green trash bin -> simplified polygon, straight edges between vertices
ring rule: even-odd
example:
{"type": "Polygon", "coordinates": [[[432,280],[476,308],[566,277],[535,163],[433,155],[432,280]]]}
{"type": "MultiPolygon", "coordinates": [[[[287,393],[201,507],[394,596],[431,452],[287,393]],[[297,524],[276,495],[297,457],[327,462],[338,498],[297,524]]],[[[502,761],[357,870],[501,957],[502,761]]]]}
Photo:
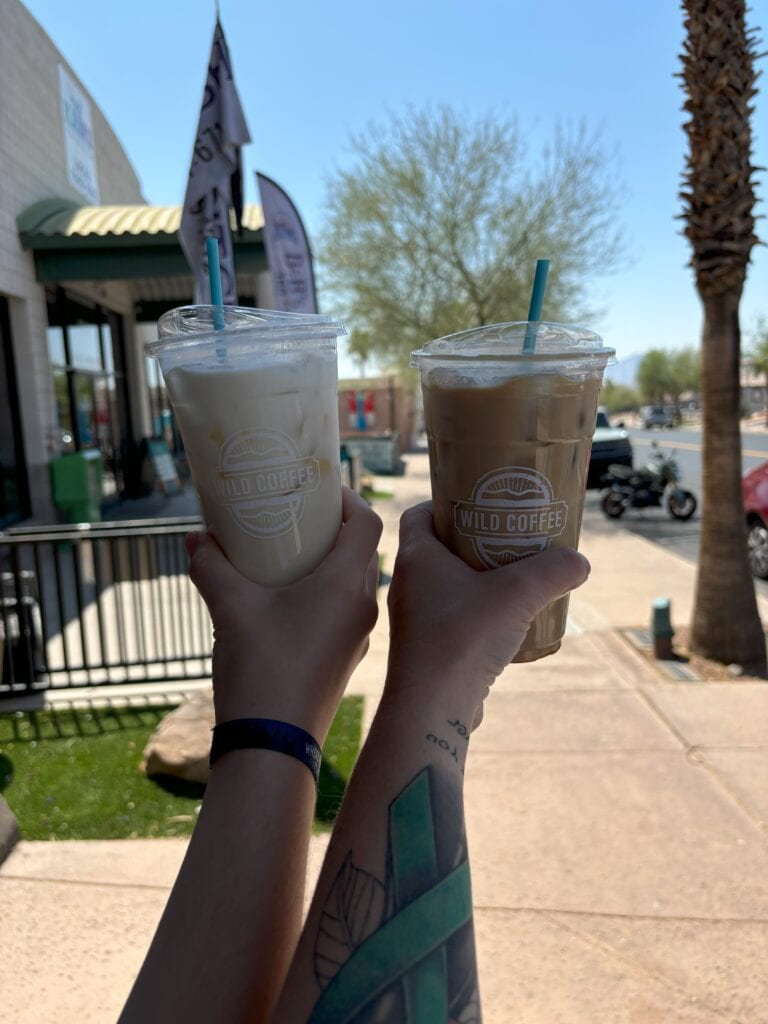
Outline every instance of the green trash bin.
{"type": "Polygon", "coordinates": [[[101,453],[94,448],[82,451],[64,454],[52,460],[50,466],[53,501],[66,522],[101,522],[101,512],[103,465],[101,453]]]}

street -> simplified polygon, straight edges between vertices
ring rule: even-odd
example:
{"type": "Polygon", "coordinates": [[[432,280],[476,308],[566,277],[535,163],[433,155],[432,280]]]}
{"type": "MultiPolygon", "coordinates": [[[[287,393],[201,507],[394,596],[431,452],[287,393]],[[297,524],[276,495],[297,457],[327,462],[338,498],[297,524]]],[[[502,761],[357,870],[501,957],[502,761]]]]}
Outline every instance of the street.
{"type": "MultiPolygon", "coordinates": [[[[702,492],[702,468],[701,433],[699,429],[682,428],[674,430],[628,429],[634,452],[634,464],[641,467],[646,460],[654,442],[666,453],[674,450],[681,474],[681,484],[696,495],[699,507],[691,520],[684,522],[674,520],[662,509],[628,510],[620,520],[608,520],[599,508],[599,490],[588,490],[585,505],[584,528],[600,531],[619,529],[630,531],[664,547],[693,562],[697,560],[702,492]]],[[[768,431],[742,434],[742,471],[746,472],[768,459],[768,431]]],[[[759,592],[768,596],[768,581],[755,581],[759,592]]]]}

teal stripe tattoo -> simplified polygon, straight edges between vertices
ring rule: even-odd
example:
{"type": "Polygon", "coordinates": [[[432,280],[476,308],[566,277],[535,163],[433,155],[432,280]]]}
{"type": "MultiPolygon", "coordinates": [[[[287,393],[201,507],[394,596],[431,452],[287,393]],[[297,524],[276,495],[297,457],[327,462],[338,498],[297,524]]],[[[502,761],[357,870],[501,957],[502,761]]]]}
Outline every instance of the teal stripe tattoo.
{"type": "MultiPolygon", "coordinates": [[[[428,772],[422,772],[400,795],[391,806],[389,828],[390,847],[396,907],[400,910],[437,884],[438,870],[428,772]]],[[[448,1021],[447,959],[445,946],[441,945],[405,976],[404,987],[408,1021],[448,1021]]]]}
{"type": "MultiPolygon", "coordinates": [[[[309,1024],[347,1024],[386,989],[441,946],[472,918],[469,866],[465,861],[430,890],[407,905],[360,945],[330,982],[320,997],[309,1020],[309,1024]]],[[[409,1018],[416,1024],[425,1018],[409,1018]]]]}

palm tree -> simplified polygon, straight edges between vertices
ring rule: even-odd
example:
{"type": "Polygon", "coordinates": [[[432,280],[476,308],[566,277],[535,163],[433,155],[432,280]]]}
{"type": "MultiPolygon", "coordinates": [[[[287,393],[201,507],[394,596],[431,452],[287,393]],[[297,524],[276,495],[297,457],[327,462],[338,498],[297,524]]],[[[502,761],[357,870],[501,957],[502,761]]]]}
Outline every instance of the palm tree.
{"type": "Polygon", "coordinates": [[[756,32],[746,29],[746,0],[682,0],[687,34],[681,56],[689,148],[681,198],[684,204],[685,235],[691,243],[696,285],[703,308],[701,384],[703,404],[703,510],[691,645],[695,652],[722,662],[749,665],[761,674],[766,675],[766,644],[747,560],[746,528],[741,493],[740,387],[739,382],[740,338],[739,305],[755,235],[753,167],[751,161],[751,102],[756,92],[756,32]]]}

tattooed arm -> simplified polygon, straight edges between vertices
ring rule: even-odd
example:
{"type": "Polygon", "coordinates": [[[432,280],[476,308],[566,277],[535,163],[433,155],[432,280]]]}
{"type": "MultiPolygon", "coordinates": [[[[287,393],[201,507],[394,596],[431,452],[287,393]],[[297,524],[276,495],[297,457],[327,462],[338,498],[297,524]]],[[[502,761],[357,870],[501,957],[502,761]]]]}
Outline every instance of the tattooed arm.
{"type": "Polygon", "coordinates": [[[583,582],[589,569],[584,558],[567,549],[553,550],[493,572],[475,572],[451,554],[434,537],[429,503],[406,512],[401,523],[400,545],[389,596],[391,631],[390,657],[384,695],[346,793],[300,944],[274,1018],[274,1024],[420,1024],[449,1021],[467,1024],[480,1021],[468,859],[465,835],[462,781],[471,728],[479,722],[488,688],[517,652],[533,616],[551,600],[583,582]]]}
{"type": "MultiPolygon", "coordinates": [[[[197,826],[158,930],[121,1018],[121,1024],[184,1020],[186,1024],[267,1020],[280,989],[299,936],[307,855],[316,795],[311,774],[303,764],[283,754],[257,748],[227,752],[213,767],[197,826]]],[[[249,583],[234,569],[211,539],[199,534],[188,538],[190,573],[210,609],[215,629],[213,664],[214,698],[217,723],[245,717],[273,718],[299,726],[323,743],[348,677],[367,647],[367,635],[376,620],[377,544],[382,526],[377,516],[352,492],[344,491],[344,522],[334,549],[311,575],[289,587],[272,589],[249,583]]]]}

